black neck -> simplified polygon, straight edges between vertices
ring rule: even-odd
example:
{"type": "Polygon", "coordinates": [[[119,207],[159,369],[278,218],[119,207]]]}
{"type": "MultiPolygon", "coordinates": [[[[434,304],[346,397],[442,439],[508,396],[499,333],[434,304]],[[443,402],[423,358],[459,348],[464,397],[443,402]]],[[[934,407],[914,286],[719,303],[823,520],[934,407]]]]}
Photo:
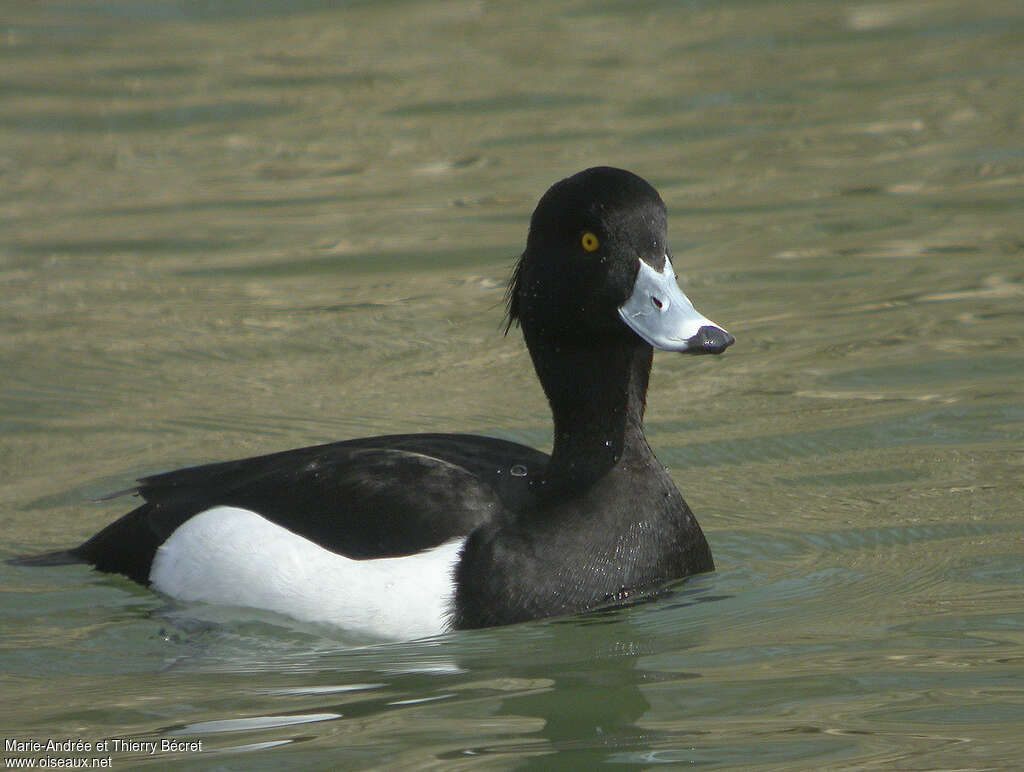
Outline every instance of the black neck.
{"type": "Polygon", "coordinates": [[[574,489],[590,485],[620,462],[650,452],[643,431],[642,421],[653,354],[651,347],[630,336],[602,336],[587,342],[553,343],[528,339],[528,345],[539,378],[549,401],[554,419],[554,445],[547,477],[558,480],[574,489]]]}

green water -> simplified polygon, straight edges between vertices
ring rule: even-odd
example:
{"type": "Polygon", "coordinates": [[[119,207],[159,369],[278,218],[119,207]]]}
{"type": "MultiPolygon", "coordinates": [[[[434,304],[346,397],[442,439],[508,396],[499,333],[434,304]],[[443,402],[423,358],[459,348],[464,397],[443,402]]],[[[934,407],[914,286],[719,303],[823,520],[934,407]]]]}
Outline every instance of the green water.
{"type": "MultiPolygon", "coordinates": [[[[648,408],[648,438],[705,527],[719,569],[626,610],[386,645],[256,612],[174,604],[124,580],[78,567],[27,569],[0,564],[0,732],[6,740],[202,740],[202,751],[93,750],[77,758],[112,758],[112,765],[217,769],[655,769],[1012,769],[1024,759],[1024,112],[1024,11],[1018,2],[460,2],[67,2],[5,2],[0,34],[0,557],[75,544],[124,512],[131,500],[90,503],[146,473],[344,438],[405,431],[473,431],[548,447],[549,415],[518,335],[501,336],[503,287],[536,200],[552,181],[597,162],[628,167],[651,180],[667,200],[676,270],[695,305],[738,337],[723,358],[656,357],[648,408]]],[[[77,754],[5,751],[5,759],[77,754]]]]}

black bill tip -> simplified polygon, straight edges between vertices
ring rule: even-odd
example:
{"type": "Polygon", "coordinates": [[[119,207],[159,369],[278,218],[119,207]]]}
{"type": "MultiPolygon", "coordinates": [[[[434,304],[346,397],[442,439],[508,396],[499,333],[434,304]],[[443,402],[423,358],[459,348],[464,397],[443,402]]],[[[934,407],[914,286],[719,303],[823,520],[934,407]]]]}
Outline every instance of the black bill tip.
{"type": "Polygon", "coordinates": [[[735,342],[735,338],[723,329],[708,324],[699,328],[697,334],[688,339],[687,353],[698,354],[719,354],[735,342]]]}

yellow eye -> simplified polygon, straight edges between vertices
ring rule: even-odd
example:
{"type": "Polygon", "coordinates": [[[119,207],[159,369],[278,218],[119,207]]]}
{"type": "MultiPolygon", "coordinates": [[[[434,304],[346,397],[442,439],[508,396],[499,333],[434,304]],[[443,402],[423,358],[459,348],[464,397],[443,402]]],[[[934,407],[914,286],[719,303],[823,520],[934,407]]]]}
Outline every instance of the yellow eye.
{"type": "Polygon", "coordinates": [[[594,252],[599,246],[599,240],[592,232],[584,232],[581,238],[581,244],[584,250],[588,252],[594,252]]]}

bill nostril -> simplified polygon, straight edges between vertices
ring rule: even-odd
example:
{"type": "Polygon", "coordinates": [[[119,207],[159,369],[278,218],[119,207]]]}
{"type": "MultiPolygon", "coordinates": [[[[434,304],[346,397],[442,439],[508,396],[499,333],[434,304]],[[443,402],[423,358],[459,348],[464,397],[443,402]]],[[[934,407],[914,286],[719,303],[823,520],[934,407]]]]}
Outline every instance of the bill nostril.
{"type": "Polygon", "coordinates": [[[659,298],[651,296],[653,306],[659,310],[663,309],[663,302],[659,298]]]}

